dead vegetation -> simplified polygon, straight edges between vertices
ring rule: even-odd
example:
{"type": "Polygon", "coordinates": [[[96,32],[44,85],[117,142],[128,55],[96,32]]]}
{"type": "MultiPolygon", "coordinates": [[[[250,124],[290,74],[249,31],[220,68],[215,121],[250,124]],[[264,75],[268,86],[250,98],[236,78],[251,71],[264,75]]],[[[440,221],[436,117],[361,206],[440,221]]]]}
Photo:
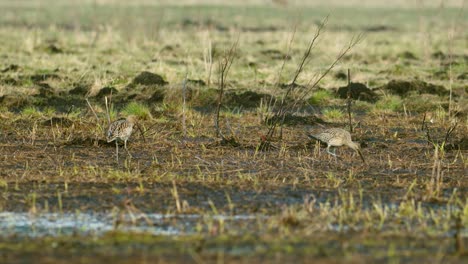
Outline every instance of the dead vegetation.
{"type": "MultiPolygon", "coordinates": [[[[65,15],[59,16],[56,27],[49,27],[39,16],[32,29],[0,17],[0,33],[9,39],[0,48],[4,55],[0,67],[0,211],[0,230],[5,234],[17,230],[1,224],[17,213],[36,224],[51,217],[64,221],[64,216],[106,219],[111,231],[89,235],[77,227],[58,236],[55,229],[38,238],[24,237],[19,233],[0,237],[0,263],[6,251],[6,260],[30,259],[23,252],[41,253],[44,245],[61,244],[61,254],[93,251],[103,258],[136,260],[140,257],[155,256],[165,260],[176,255],[180,261],[303,260],[414,261],[441,259],[460,263],[466,258],[467,192],[467,113],[464,81],[466,58],[463,38],[453,38],[449,42],[433,32],[444,32],[449,24],[443,16],[426,39],[414,41],[424,26],[425,17],[415,18],[413,13],[401,10],[402,19],[393,19],[390,25],[370,25],[359,17],[378,19],[386,16],[379,10],[336,9],[340,14],[312,24],[306,19],[286,27],[293,9],[272,8],[235,9],[246,16],[239,20],[228,8],[181,9],[172,7],[124,10],[149,19],[121,18],[123,9],[117,7],[110,13],[98,4],[94,23],[85,21],[71,23],[65,15]],[[361,146],[366,164],[351,149],[338,149],[339,159],[330,158],[322,145],[307,139],[307,133],[331,127],[346,128],[361,146]],[[116,161],[114,143],[106,143],[104,131],[110,121],[130,115],[138,116],[142,132],[133,134],[128,145],[131,155],[116,161]],[[162,10],[172,15],[152,20],[162,10]],[[215,19],[217,11],[224,16],[223,23],[215,19]],[[439,44],[436,48],[427,44],[429,40],[439,44]]],[[[44,234],[34,224],[25,234],[44,234]]],[[[54,14],[71,12],[57,7],[46,11],[54,14]]],[[[295,10],[309,18],[316,10],[295,10]]],[[[453,15],[454,10],[441,10],[439,16],[453,15]]]]}

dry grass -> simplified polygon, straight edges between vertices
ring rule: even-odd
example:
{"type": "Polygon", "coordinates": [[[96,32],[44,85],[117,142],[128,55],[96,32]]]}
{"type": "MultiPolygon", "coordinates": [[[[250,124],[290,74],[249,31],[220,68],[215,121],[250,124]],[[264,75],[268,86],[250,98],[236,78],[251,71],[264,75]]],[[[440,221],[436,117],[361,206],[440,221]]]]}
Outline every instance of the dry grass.
{"type": "Polygon", "coordinates": [[[101,212],[113,215],[116,225],[180,227],[184,235],[166,236],[113,232],[103,235],[49,237],[9,241],[10,237],[0,237],[0,252],[6,252],[6,261],[24,259],[35,254],[68,255],[78,243],[83,253],[82,262],[93,262],[85,256],[95,253],[99,259],[127,261],[157,257],[163,262],[177,255],[179,261],[247,261],[266,260],[301,261],[313,259],[328,261],[418,261],[441,259],[461,263],[466,256],[463,246],[468,222],[467,139],[468,129],[466,101],[466,33],[462,30],[468,22],[450,0],[444,8],[400,8],[398,4],[378,8],[338,7],[330,15],[330,20],[297,82],[300,86],[286,100],[293,102],[332,62],[353,36],[365,31],[365,38],[317,85],[321,88],[302,100],[286,117],[281,139],[276,133],[271,139],[273,147],[268,150],[258,149],[268,128],[265,118],[272,115],[286,91],[281,84],[289,84],[319,20],[328,13],[327,8],[296,7],[299,1],[291,1],[287,7],[271,6],[156,6],[120,5],[113,1],[97,1],[97,5],[83,4],[70,8],[62,4],[50,7],[35,5],[30,9],[4,1],[5,16],[0,17],[0,38],[5,40],[0,47],[0,150],[0,211],[30,212],[33,217],[44,213],[101,212]],[[346,99],[338,99],[336,88],[347,85],[343,74],[351,68],[352,81],[367,84],[379,97],[376,103],[353,100],[353,139],[361,144],[367,164],[363,164],[353,151],[339,148],[337,162],[318,144],[307,139],[306,132],[327,127],[346,127],[346,99]],[[133,158],[122,155],[119,163],[114,158],[115,145],[104,142],[104,129],[107,125],[104,95],[112,101],[112,117],[132,113],[141,116],[146,142],[135,132],[128,145],[133,158]],[[238,40],[219,112],[219,127],[230,132],[235,141],[220,141],[213,124],[218,87],[216,63],[234,42],[238,40]],[[383,86],[394,79],[411,81],[415,79],[453,89],[449,112],[449,94],[395,94],[383,86]],[[169,85],[133,83],[136,75],[145,71],[159,74],[169,85]],[[155,212],[175,216],[153,224],[147,216],[155,212]],[[288,49],[294,27],[296,33],[279,79],[278,74],[288,49]],[[64,245],[56,252],[42,252],[44,245],[64,245]],[[223,216],[252,215],[248,220],[236,221],[223,216]],[[456,127],[444,143],[445,134],[455,123],[456,127]],[[454,34],[450,38],[445,34],[449,28],[454,34]],[[194,221],[183,217],[197,214],[194,221]],[[115,243],[128,250],[118,250],[115,243]]]}

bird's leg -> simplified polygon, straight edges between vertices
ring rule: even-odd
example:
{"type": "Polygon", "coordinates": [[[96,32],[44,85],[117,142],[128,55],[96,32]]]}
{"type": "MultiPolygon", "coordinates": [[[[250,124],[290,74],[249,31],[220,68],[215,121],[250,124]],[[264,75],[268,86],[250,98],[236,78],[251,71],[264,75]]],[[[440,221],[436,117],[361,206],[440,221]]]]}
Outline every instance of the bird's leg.
{"type": "Polygon", "coordinates": [[[130,157],[131,159],[132,157],[132,156],[128,150],[127,147],[127,142],[125,139],[124,143],[124,147],[127,153],[130,157]]]}
{"type": "Polygon", "coordinates": [[[334,147],[334,152],[333,152],[330,151],[330,147],[332,146],[328,145],[327,148],[327,153],[331,155],[336,157],[336,155],[337,154],[333,153],[336,152],[336,147],[335,149],[334,147]]]}
{"type": "Polygon", "coordinates": [[[119,161],[118,148],[118,144],[117,140],[115,140],[116,146],[116,157],[117,163],[119,161]]]}

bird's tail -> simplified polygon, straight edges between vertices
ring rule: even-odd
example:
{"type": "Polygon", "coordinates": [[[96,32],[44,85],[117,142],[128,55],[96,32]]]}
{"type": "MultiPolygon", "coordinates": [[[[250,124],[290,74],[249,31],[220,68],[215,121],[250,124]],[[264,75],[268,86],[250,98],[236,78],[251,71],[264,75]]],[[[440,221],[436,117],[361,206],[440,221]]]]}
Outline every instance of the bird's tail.
{"type": "Polygon", "coordinates": [[[308,135],[308,136],[310,139],[319,140],[315,135],[309,134],[308,135]]]}

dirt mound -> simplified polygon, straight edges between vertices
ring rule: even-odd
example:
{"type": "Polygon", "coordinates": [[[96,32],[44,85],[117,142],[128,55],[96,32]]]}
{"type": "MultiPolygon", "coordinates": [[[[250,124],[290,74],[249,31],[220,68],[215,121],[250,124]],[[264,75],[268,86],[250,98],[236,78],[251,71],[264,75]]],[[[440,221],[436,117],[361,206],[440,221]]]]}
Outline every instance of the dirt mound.
{"type": "Polygon", "coordinates": [[[275,26],[247,26],[239,28],[244,32],[252,32],[256,33],[271,32],[275,32],[280,30],[283,29],[283,28],[275,26]]]}
{"type": "Polygon", "coordinates": [[[109,145],[115,146],[115,143],[113,142],[109,143],[106,141],[102,139],[98,139],[89,137],[86,137],[82,138],[75,138],[68,142],[64,143],[64,145],[71,146],[111,146],[109,145]]]}
{"type": "Polygon", "coordinates": [[[0,96],[0,105],[4,106],[8,109],[19,109],[26,106],[27,105],[31,104],[31,97],[24,95],[3,95],[5,96],[0,96]]]}
{"type": "Polygon", "coordinates": [[[147,101],[149,102],[147,103],[155,103],[162,102],[164,99],[166,95],[166,89],[160,88],[156,88],[154,92],[151,96],[147,101]]]}
{"type": "Polygon", "coordinates": [[[14,86],[22,84],[17,80],[11,77],[7,77],[3,79],[0,79],[0,83],[8,85],[12,85],[14,86]]]}
{"type": "Polygon", "coordinates": [[[447,143],[444,148],[447,151],[451,151],[456,150],[454,151],[460,150],[464,151],[468,150],[468,138],[466,137],[464,137],[460,139],[455,141],[456,142],[447,143]]]}
{"type": "Polygon", "coordinates": [[[40,97],[44,97],[53,96],[55,93],[54,89],[48,83],[42,82],[37,83],[36,84],[39,88],[39,94],[36,96],[40,97]]]}
{"type": "Polygon", "coordinates": [[[36,74],[29,76],[26,77],[32,79],[30,80],[36,83],[39,82],[45,81],[49,79],[61,79],[60,76],[54,73],[44,73],[40,74],[36,74]]]}
{"type": "Polygon", "coordinates": [[[464,80],[468,79],[468,73],[466,72],[462,73],[461,74],[457,76],[457,80],[464,80]]]}
{"type": "Polygon", "coordinates": [[[427,94],[432,94],[441,96],[445,96],[449,94],[449,91],[444,87],[440,85],[436,85],[428,83],[418,80],[411,81],[397,80],[391,80],[390,82],[380,88],[388,91],[392,93],[400,96],[404,96],[410,93],[427,94]]]}
{"type": "Polygon", "coordinates": [[[200,79],[188,79],[187,82],[188,85],[206,86],[206,82],[200,79]]]}
{"type": "Polygon", "coordinates": [[[0,71],[3,73],[11,71],[17,71],[21,68],[17,65],[15,64],[11,64],[0,71]]]}
{"type": "Polygon", "coordinates": [[[248,108],[250,108],[257,107],[262,99],[263,98],[267,99],[265,100],[270,100],[272,96],[268,94],[253,92],[255,91],[244,91],[246,92],[238,93],[232,92],[226,93],[225,97],[225,101],[226,105],[241,106],[248,108]]]}
{"type": "Polygon", "coordinates": [[[307,87],[303,85],[295,83],[289,84],[291,83],[283,83],[278,86],[283,89],[289,89],[292,85],[292,88],[296,89],[297,88],[302,89],[306,89],[307,87]]]}
{"type": "Polygon", "coordinates": [[[105,96],[109,96],[110,94],[114,95],[118,94],[118,90],[116,88],[112,87],[104,87],[99,91],[95,97],[98,99],[101,99],[105,97],[105,96]]]}
{"type": "Polygon", "coordinates": [[[347,80],[347,74],[343,72],[338,72],[334,75],[334,79],[335,78],[339,80],[347,80]]]}
{"type": "Polygon", "coordinates": [[[81,84],[78,84],[73,88],[69,91],[70,96],[71,95],[81,95],[83,96],[87,94],[89,90],[89,86],[81,84]]]}
{"type": "Polygon", "coordinates": [[[385,32],[396,31],[398,30],[396,27],[384,25],[371,25],[369,26],[362,27],[365,32],[385,32]]]}
{"type": "MultiPolygon", "coordinates": [[[[304,125],[310,125],[323,124],[326,122],[325,121],[314,115],[308,115],[304,116],[293,114],[287,114],[284,118],[284,124],[289,126],[304,125]]],[[[266,125],[267,124],[272,124],[270,123],[275,122],[279,120],[274,117],[272,117],[265,120],[266,125]]],[[[280,120],[278,121],[280,122],[282,121],[280,120]]]]}
{"type": "MultiPolygon", "coordinates": [[[[365,85],[360,83],[355,83],[351,82],[349,85],[351,89],[351,98],[355,100],[359,100],[371,102],[374,102],[378,100],[378,98],[377,94],[365,85]]],[[[348,86],[344,86],[346,87],[340,87],[337,91],[337,95],[342,99],[346,99],[348,95],[348,86]]]]}
{"type": "Polygon", "coordinates": [[[160,75],[145,71],[144,71],[135,77],[129,85],[129,87],[133,87],[137,85],[143,85],[147,86],[154,85],[162,86],[168,84],[168,82],[163,79],[160,75]]]}
{"type": "Polygon", "coordinates": [[[55,126],[57,125],[63,127],[68,127],[72,126],[73,123],[74,122],[69,119],[65,117],[54,117],[42,122],[43,127],[44,126],[55,126]]]}
{"type": "Polygon", "coordinates": [[[285,54],[282,52],[278,50],[272,49],[269,49],[261,51],[262,54],[265,55],[274,60],[290,60],[291,58],[292,57],[288,54],[285,54]]]}
{"type": "Polygon", "coordinates": [[[59,54],[64,52],[62,48],[61,48],[55,44],[50,44],[45,47],[44,48],[45,51],[52,54],[59,54]]]}
{"type": "Polygon", "coordinates": [[[397,56],[400,58],[410,60],[417,60],[418,58],[415,54],[409,51],[405,51],[401,53],[397,56]]]}

